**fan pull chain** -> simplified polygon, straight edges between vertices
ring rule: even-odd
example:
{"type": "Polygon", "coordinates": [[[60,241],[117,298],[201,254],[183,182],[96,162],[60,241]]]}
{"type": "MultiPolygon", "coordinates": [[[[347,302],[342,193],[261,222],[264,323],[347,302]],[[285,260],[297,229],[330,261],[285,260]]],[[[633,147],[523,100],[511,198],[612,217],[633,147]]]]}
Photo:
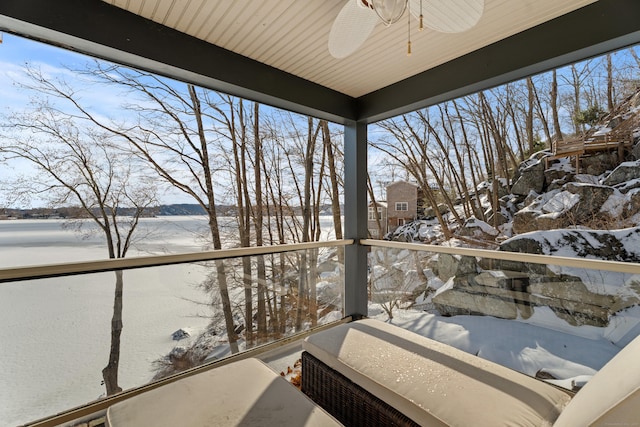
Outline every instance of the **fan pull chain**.
{"type": "Polygon", "coordinates": [[[423,17],[422,0],[420,0],[420,5],[419,26],[419,31],[423,31],[424,28],[423,23],[423,17]]]}

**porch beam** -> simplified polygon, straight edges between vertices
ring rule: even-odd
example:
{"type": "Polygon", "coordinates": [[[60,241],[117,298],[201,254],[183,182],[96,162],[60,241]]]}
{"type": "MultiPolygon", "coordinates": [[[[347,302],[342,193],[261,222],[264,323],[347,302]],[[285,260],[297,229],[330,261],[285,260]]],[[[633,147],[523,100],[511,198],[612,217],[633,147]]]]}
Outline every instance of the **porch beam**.
{"type": "Polygon", "coordinates": [[[154,73],[265,104],[339,123],[355,119],[356,115],[354,98],[209,43],[139,16],[100,0],[1,0],[0,5],[0,30],[41,41],[102,59],[154,73]]]}
{"type": "Polygon", "coordinates": [[[413,111],[533,75],[636,44],[640,42],[640,0],[600,0],[591,4],[507,38],[409,78],[358,98],[358,119],[370,123],[413,111]]]}

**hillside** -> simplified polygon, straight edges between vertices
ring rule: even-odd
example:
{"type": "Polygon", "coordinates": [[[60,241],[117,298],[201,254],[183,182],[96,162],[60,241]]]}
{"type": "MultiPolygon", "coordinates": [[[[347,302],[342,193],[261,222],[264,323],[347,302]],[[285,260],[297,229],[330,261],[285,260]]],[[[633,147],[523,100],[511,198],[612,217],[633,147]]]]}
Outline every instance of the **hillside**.
{"type": "MultiPolygon", "coordinates": [[[[427,243],[500,248],[503,241],[526,233],[562,229],[585,230],[609,230],[640,226],[640,92],[636,92],[603,118],[583,135],[552,144],[552,148],[535,153],[520,164],[511,178],[497,178],[495,183],[484,181],[476,188],[475,201],[480,207],[473,216],[466,215],[461,205],[456,205],[457,214],[465,221],[461,225],[450,212],[444,216],[455,238],[446,242],[440,224],[434,219],[420,220],[404,225],[385,237],[391,240],[423,242],[427,243]],[[498,199],[499,211],[494,214],[491,201],[498,199]],[[571,147],[571,151],[564,151],[564,147],[571,147]]],[[[625,260],[619,253],[614,259],[625,260]]],[[[543,253],[553,253],[550,246],[543,253]]],[[[510,244],[510,250],[517,249],[510,244]]]]}
{"type": "MultiPolygon", "coordinates": [[[[418,220],[399,228],[386,238],[402,241],[421,242],[438,245],[489,248],[505,251],[640,263],[640,95],[636,94],[582,136],[585,149],[578,157],[557,155],[551,150],[539,151],[521,164],[512,179],[497,179],[498,187],[486,181],[476,188],[476,196],[483,209],[477,216],[465,216],[462,207],[456,213],[463,218],[462,226],[450,212],[444,216],[454,236],[447,240],[437,219],[418,220]],[[615,135],[618,126],[627,128],[628,141],[621,157],[615,135]],[[588,146],[597,136],[611,134],[608,140],[617,143],[597,149],[588,146]],[[498,188],[499,212],[494,215],[491,200],[496,200],[491,191],[498,188]]],[[[392,318],[394,308],[407,307],[444,317],[478,315],[519,321],[535,326],[605,341],[621,347],[640,333],[640,278],[630,274],[519,262],[511,262],[424,252],[371,250],[372,293],[380,311],[392,318]],[[406,296],[402,303],[396,302],[400,295],[406,296]]]]}

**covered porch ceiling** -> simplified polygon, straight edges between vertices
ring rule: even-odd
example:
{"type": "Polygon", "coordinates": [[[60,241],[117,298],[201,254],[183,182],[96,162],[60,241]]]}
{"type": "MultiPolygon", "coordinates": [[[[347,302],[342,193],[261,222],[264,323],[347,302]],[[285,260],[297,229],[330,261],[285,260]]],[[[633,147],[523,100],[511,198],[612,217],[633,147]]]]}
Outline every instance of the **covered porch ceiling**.
{"type": "Polygon", "coordinates": [[[409,58],[406,54],[407,25],[405,19],[389,27],[378,24],[369,38],[355,53],[343,59],[335,59],[328,53],[327,42],[333,21],[348,0],[219,0],[3,0],[0,4],[0,29],[56,44],[102,58],[144,69],[271,105],[341,123],[356,121],[369,123],[640,42],[640,3],[636,0],[485,0],[484,13],[478,24],[467,32],[448,34],[429,30],[412,32],[413,53],[409,58]]]}

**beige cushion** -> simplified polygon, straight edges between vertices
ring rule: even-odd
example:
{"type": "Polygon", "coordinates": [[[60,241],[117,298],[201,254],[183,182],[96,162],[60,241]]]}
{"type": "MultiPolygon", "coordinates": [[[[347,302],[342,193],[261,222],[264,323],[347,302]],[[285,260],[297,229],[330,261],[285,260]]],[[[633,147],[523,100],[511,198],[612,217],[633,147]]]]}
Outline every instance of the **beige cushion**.
{"type": "Polygon", "coordinates": [[[596,426],[640,426],[640,337],[636,337],[590,379],[583,389],[576,394],[571,403],[563,412],[553,427],[596,426]]]}
{"type": "Polygon", "coordinates": [[[303,344],[303,348],[314,356],[415,421],[420,425],[439,426],[489,426],[547,426],[552,424],[570,400],[570,395],[552,386],[507,368],[421,336],[401,328],[371,319],[366,319],[334,327],[308,337],[303,344]]]}
{"type": "Polygon", "coordinates": [[[107,411],[107,427],[135,427],[148,426],[160,427],[251,426],[341,426],[338,422],[285,380],[260,361],[256,359],[246,359],[177,381],[142,394],[112,406],[107,411]]]}

